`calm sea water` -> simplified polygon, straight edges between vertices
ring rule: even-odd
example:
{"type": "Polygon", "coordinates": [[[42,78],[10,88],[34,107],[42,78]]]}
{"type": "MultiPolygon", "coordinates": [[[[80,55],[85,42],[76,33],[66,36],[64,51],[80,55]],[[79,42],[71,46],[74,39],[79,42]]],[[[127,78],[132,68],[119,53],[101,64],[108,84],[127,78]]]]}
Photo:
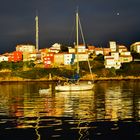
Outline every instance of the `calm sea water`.
{"type": "Polygon", "coordinates": [[[23,140],[61,140],[65,139],[76,140],[105,140],[103,139],[112,140],[119,140],[127,138],[132,139],[140,139],[140,81],[100,81],[95,84],[93,91],[75,92],[56,92],[52,89],[54,89],[55,83],[40,82],[10,83],[1,83],[0,86],[0,140],[14,139],[23,140]],[[39,91],[41,89],[46,89],[51,88],[52,90],[48,93],[41,94],[39,91]]]}

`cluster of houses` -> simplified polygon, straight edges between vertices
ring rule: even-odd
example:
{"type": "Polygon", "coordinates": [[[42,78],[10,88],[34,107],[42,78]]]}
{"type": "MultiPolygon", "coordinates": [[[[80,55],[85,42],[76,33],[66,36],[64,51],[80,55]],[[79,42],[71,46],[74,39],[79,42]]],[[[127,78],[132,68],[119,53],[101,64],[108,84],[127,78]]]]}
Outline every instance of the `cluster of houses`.
{"type": "Polygon", "coordinates": [[[130,51],[128,51],[127,47],[123,45],[119,45],[115,43],[117,42],[113,41],[110,41],[109,44],[110,51],[109,54],[105,54],[104,56],[105,62],[105,68],[109,68],[114,67],[115,69],[119,69],[120,68],[122,63],[125,63],[133,61],[133,56],[132,58],[131,52],[133,52],[140,53],[140,42],[133,43],[130,47],[130,51]]]}
{"type": "MultiPolygon", "coordinates": [[[[87,61],[89,57],[90,54],[94,54],[96,56],[100,54],[104,55],[104,60],[105,68],[109,68],[114,67],[115,69],[119,69],[120,68],[122,63],[130,62],[134,60],[133,59],[130,51],[128,51],[127,47],[123,45],[119,45],[114,41],[110,41],[109,43],[109,47],[107,48],[98,48],[94,46],[89,46],[81,45],[77,46],[77,49],[76,49],[72,47],[68,47],[68,52],[62,52],[61,49],[61,44],[56,43],[49,48],[47,48],[36,50],[36,47],[33,45],[17,45],[15,51],[10,53],[7,53],[0,55],[0,62],[5,61],[11,62],[28,61],[33,61],[36,63],[42,63],[44,68],[55,67],[65,66],[74,64],[77,60],[80,61],[87,61]],[[78,52],[78,56],[77,54],[78,52]]],[[[137,42],[131,45],[131,51],[135,51],[139,53],[140,53],[140,42],[137,42]]]]}

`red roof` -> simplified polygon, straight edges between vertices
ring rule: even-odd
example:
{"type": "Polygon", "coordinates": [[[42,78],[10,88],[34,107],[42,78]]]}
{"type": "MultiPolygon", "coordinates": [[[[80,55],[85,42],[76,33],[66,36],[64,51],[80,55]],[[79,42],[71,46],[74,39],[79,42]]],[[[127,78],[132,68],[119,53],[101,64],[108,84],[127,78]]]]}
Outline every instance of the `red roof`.
{"type": "Polygon", "coordinates": [[[133,57],[130,55],[120,55],[120,57],[133,57]]]}
{"type": "Polygon", "coordinates": [[[96,51],[103,51],[103,48],[95,48],[96,51]]]}

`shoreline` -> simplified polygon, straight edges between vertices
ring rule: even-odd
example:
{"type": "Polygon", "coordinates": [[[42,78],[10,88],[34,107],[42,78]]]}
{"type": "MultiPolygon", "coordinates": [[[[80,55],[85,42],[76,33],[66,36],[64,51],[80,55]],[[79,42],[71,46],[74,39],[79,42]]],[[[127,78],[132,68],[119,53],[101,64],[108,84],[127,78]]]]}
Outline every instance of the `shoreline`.
{"type": "MultiPolygon", "coordinates": [[[[52,78],[51,80],[46,78],[36,79],[27,79],[16,77],[8,77],[6,78],[0,78],[0,83],[7,82],[58,82],[59,80],[62,81],[66,81],[66,79],[62,79],[61,77],[55,78],[54,79],[52,78]]],[[[114,81],[129,80],[140,80],[140,76],[136,77],[134,76],[130,76],[122,77],[124,76],[120,76],[116,77],[95,77],[93,81],[95,82],[100,81],[114,81]]],[[[89,78],[81,78],[81,81],[90,81],[93,79],[89,78]]]]}

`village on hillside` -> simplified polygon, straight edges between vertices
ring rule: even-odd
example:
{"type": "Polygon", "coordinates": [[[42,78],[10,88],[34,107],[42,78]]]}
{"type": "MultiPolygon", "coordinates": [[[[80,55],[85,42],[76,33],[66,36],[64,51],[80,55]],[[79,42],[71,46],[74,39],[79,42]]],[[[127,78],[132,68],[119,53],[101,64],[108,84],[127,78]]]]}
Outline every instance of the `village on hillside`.
{"type": "Polygon", "coordinates": [[[71,65],[77,62],[77,55],[78,53],[78,61],[87,61],[88,58],[93,59],[100,54],[102,54],[104,57],[104,62],[105,68],[110,68],[114,67],[116,69],[120,69],[122,63],[124,63],[134,61],[133,56],[132,58],[131,52],[133,52],[140,53],[140,42],[133,43],[130,47],[130,51],[128,51],[128,48],[124,45],[119,45],[114,41],[110,41],[109,43],[109,47],[107,48],[100,48],[90,45],[91,46],[79,45],[77,48],[77,49],[74,47],[66,47],[65,45],[65,51],[62,50],[61,44],[56,43],[49,48],[39,49],[38,49],[33,45],[18,45],[16,46],[16,50],[13,52],[2,54],[0,56],[0,62],[6,61],[9,62],[17,62],[21,61],[25,62],[28,61],[32,61],[36,64],[42,64],[43,69],[44,68],[61,67],[71,65]]]}

